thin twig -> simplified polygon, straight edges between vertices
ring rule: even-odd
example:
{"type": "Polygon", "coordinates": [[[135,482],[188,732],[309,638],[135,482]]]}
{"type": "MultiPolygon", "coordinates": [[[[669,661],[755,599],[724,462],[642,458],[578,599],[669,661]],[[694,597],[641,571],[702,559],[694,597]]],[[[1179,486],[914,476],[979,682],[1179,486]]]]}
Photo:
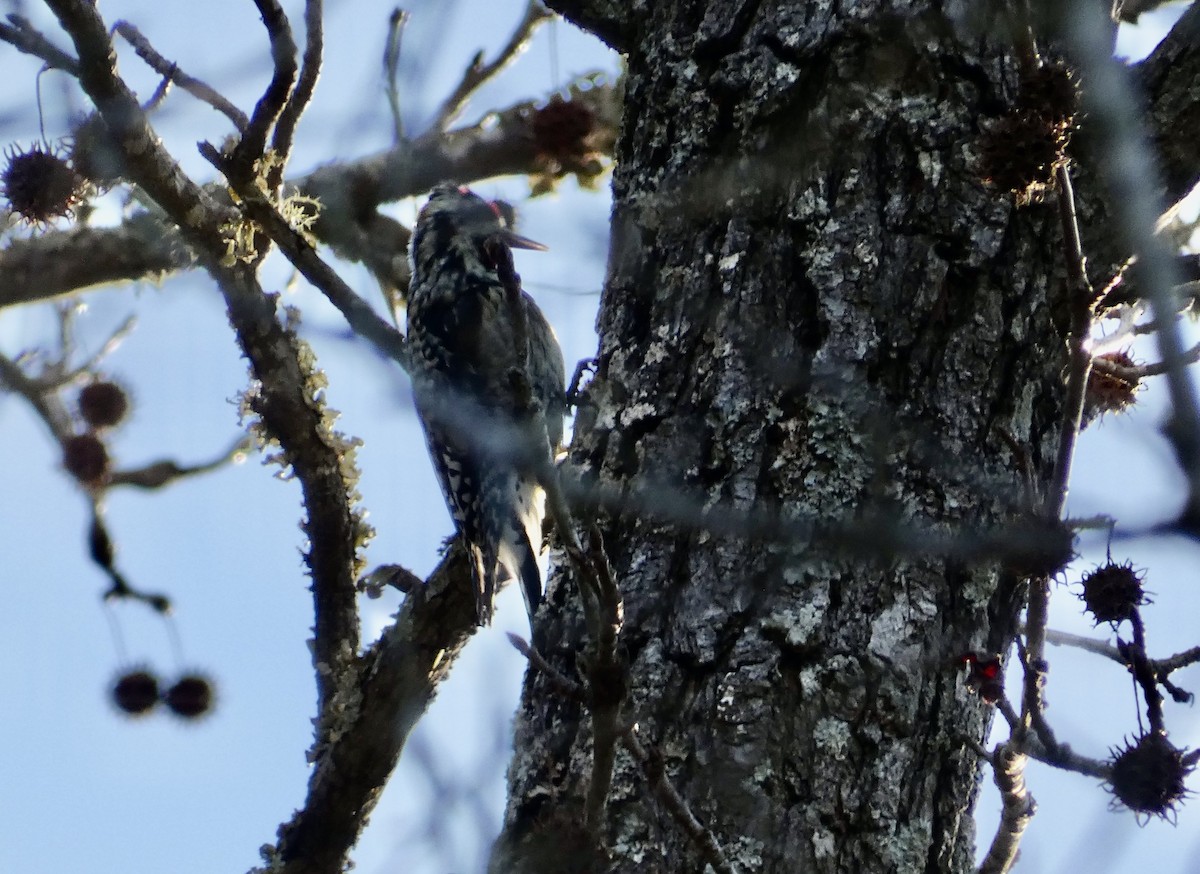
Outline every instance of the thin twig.
{"type": "Polygon", "coordinates": [[[1134,609],[1130,618],[1134,636],[1133,643],[1127,644],[1118,639],[1118,647],[1125,655],[1135,680],[1142,691],[1147,710],[1147,717],[1152,731],[1166,734],[1163,711],[1163,697],[1158,688],[1158,679],[1152,664],[1148,658],[1144,624],[1139,609],[1134,609]]]}
{"type": "Polygon", "coordinates": [[[1180,669],[1200,662],[1200,647],[1195,647],[1164,659],[1154,661],[1156,672],[1161,676],[1169,674],[1180,669]]]}
{"type": "Polygon", "coordinates": [[[651,790],[679,826],[698,846],[705,861],[718,874],[736,874],[737,869],[729,862],[715,837],[694,814],[684,799],[666,777],[665,769],[660,755],[655,751],[648,750],[641,742],[634,723],[621,736],[622,743],[641,768],[648,781],[651,790]]]}
{"type": "Polygon", "coordinates": [[[483,63],[483,53],[479,52],[471,61],[458,85],[442,105],[433,121],[432,130],[443,131],[461,114],[473,93],[483,84],[495,76],[518,56],[525,47],[539,24],[553,16],[539,0],[530,0],[523,16],[506,45],[502,48],[496,58],[487,64],[483,63]]]}
{"type": "Polygon", "coordinates": [[[58,442],[62,444],[72,436],[73,431],[69,415],[56,395],[37,379],[29,377],[16,362],[0,354],[0,388],[5,388],[18,394],[30,404],[58,442]]]}
{"type": "MultiPolygon", "coordinates": [[[[280,250],[310,283],[324,294],[342,313],[353,330],[371,343],[382,353],[396,361],[407,370],[408,364],[407,349],[403,335],[376,314],[372,308],[348,286],[320,256],[303,235],[294,229],[260,193],[247,185],[240,185],[230,180],[238,194],[243,197],[242,208],[248,217],[257,223],[280,250]]],[[[219,169],[226,167],[227,160],[210,144],[200,144],[200,153],[219,169]]]]}
{"type": "Polygon", "coordinates": [[[321,72],[324,46],[323,37],[323,0],[306,0],[305,9],[306,44],[299,76],[290,98],[284,106],[277,121],[272,139],[272,147],[277,159],[271,166],[268,176],[268,190],[274,191],[282,184],[284,172],[291,153],[295,131],[299,121],[310,102],[321,72]]]}
{"type": "Polygon", "coordinates": [[[64,386],[72,384],[95,372],[103,360],[116,351],[137,325],[136,316],[130,315],[110,334],[108,338],[101,346],[99,350],[77,367],[68,370],[56,381],[55,386],[64,386]]]}
{"type": "Polygon", "coordinates": [[[110,586],[102,596],[102,601],[120,600],[137,601],[145,604],[162,615],[170,614],[172,607],[170,599],[162,593],[144,591],[132,586],[115,566],[114,562],[116,550],[104,520],[103,507],[98,497],[93,497],[91,504],[92,513],[87,536],[90,556],[95,564],[107,575],[110,581],[110,586]]]}
{"type": "Polygon", "coordinates": [[[252,448],[251,438],[243,436],[234,441],[228,449],[209,461],[191,465],[182,465],[172,460],[162,460],[134,469],[113,472],[108,481],[110,486],[126,485],[148,490],[164,487],[178,480],[211,472],[227,465],[245,456],[252,448]]]}
{"type": "Polygon", "coordinates": [[[404,140],[404,130],[398,88],[399,61],[401,54],[403,32],[411,15],[397,6],[389,16],[388,30],[385,46],[383,61],[386,94],[393,121],[394,142],[399,143],[404,140]]]}
{"type": "MultiPolygon", "coordinates": [[[[1195,647],[1163,659],[1145,659],[1148,670],[1152,672],[1157,681],[1178,703],[1189,703],[1194,698],[1193,694],[1177,686],[1169,680],[1170,673],[1200,661],[1200,647],[1195,647]]],[[[1047,630],[1047,642],[1053,645],[1073,647],[1106,658],[1131,670],[1131,655],[1127,648],[1116,647],[1104,641],[1054,630],[1047,630]]]]}
{"type": "Polygon", "coordinates": [[[43,35],[23,16],[11,14],[7,17],[12,26],[0,22],[0,40],[7,42],[20,51],[38,58],[46,63],[49,67],[61,70],[78,77],[80,70],[78,61],[54,45],[43,35]]]}
{"type": "MultiPolygon", "coordinates": [[[[1086,272],[1069,163],[1063,162],[1056,169],[1057,195],[1063,235],[1064,257],[1067,272],[1071,319],[1069,343],[1070,359],[1067,392],[1053,477],[1043,510],[1044,517],[1053,523],[1059,523],[1066,506],[1075,449],[1081,425],[1092,358],[1087,348],[1095,297],[1086,272]]],[[[1043,743],[1052,750],[1058,746],[1042,716],[1045,707],[1043,692],[1046,680],[1047,666],[1044,656],[1050,589],[1050,575],[1038,574],[1031,579],[1028,599],[1023,666],[1024,671],[1021,720],[1012,738],[1018,748],[1026,742],[1030,727],[1036,728],[1043,743]]]]}
{"type": "Polygon", "coordinates": [[[1103,656],[1124,666],[1124,660],[1113,646],[1104,641],[1073,634],[1052,629],[1046,629],[1046,639],[1049,644],[1057,646],[1066,646],[1103,656]]]}
{"type": "Polygon", "coordinates": [[[238,131],[244,131],[249,123],[246,115],[219,92],[204,82],[182,71],[177,63],[169,61],[156,51],[146,37],[132,23],[122,20],[113,24],[113,31],[126,40],[142,60],[156,72],[194,97],[226,116],[238,131]]]}
{"type": "Polygon", "coordinates": [[[161,107],[172,90],[172,79],[168,76],[163,76],[155,90],[150,97],[143,105],[143,110],[150,113],[161,107]]]}
{"type": "Polygon", "coordinates": [[[623,601],[604,547],[599,528],[593,523],[589,528],[589,563],[595,572],[598,598],[595,627],[590,630],[594,642],[585,659],[588,673],[593,732],[593,769],[585,813],[590,826],[597,830],[602,822],[610,788],[622,710],[628,691],[628,669],[618,656],[617,645],[623,622],[623,601]]]}
{"type": "Polygon", "coordinates": [[[540,653],[521,637],[512,633],[506,633],[510,643],[529,661],[531,665],[545,676],[555,691],[566,699],[585,704],[587,700],[585,692],[581,685],[567,677],[550,664],[540,653]]]}
{"type": "MultiPolygon", "coordinates": [[[[1092,369],[1115,377],[1132,385],[1141,379],[1170,373],[1170,366],[1163,362],[1158,362],[1144,365],[1124,366],[1108,358],[1098,357],[1092,359],[1092,369]]],[[[1183,353],[1182,361],[1189,365],[1200,361],[1200,343],[1183,353]]]]}
{"type": "Polygon", "coordinates": [[[254,164],[264,156],[269,131],[279,117],[290,95],[297,76],[296,47],[289,22],[278,0],[254,0],[269,36],[273,66],[272,79],[258,102],[229,163],[229,167],[239,178],[239,182],[252,178],[254,164]]]}

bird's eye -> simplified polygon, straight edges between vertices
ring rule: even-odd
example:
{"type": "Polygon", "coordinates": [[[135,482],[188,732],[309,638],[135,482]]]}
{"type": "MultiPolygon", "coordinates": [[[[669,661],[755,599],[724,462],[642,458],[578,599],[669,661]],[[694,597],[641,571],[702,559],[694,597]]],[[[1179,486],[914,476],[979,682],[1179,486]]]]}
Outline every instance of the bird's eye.
{"type": "Polygon", "coordinates": [[[503,227],[510,229],[514,227],[516,220],[516,210],[509,202],[502,200],[489,201],[489,205],[496,217],[500,222],[503,227]]]}

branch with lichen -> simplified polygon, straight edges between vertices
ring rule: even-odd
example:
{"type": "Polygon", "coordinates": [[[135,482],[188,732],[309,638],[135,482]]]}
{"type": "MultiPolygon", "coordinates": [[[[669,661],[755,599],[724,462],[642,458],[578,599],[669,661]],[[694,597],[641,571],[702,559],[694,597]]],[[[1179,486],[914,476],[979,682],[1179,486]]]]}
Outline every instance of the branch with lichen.
{"type": "MultiPolygon", "coordinates": [[[[340,870],[406,738],[475,626],[468,577],[462,562],[448,563],[429,587],[412,591],[397,622],[367,654],[358,657],[358,619],[355,600],[360,548],[369,533],[356,506],[354,443],[333,430],[336,415],[324,403],[324,381],[310,350],[294,333],[294,314],[279,312],[277,295],[267,295],[257,281],[254,262],[227,258],[227,229],[252,221],[269,226],[283,218],[261,195],[235,206],[186,178],[151,131],[141,107],[108,62],[112,43],[94,6],[81,0],[51,0],[52,7],[74,42],[80,58],[80,80],[124,154],[128,179],[146,193],[220,288],[240,346],[250,362],[254,383],[243,399],[243,412],[252,417],[251,428],[265,446],[278,446],[277,458],[300,483],[306,509],[307,559],[313,584],[315,623],[313,650],[320,701],[313,779],[306,804],[282,830],[276,857],[283,861],[277,870],[340,870]]],[[[299,233],[284,222],[289,234],[276,230],[299,264],[332,275],[299,233]]],[[[170,480],[178,471],[154,464],[125,478],[130,485],[170,480]]],[[[96,528],[95,549],[103,556],[112,553],[103,525],[96,528]]]]}

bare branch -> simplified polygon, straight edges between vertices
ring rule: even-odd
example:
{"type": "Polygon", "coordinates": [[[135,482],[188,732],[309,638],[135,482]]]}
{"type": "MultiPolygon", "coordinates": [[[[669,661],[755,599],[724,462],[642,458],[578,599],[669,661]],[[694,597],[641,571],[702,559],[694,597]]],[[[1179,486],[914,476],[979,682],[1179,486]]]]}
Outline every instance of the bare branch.
{"type": "Polygon", "coordinates": [[[278,160],[272,164],[268,180],[268,190],[275,190],[282,184],[284,171],[291,152],[295,131],[300,119],[310,102],[321,72],[324,46],[323,23],[323,0],[306,0],[305,9],[306,44],[298,81],[290,97],[279,116],[272,139],[272,147],[278,160]]]}
{"type": "Polygon", "coordinates": [[[245,130],[248,120],[244,113],[213,88],[202,81],[183,72],[176,63],[167,60],[153,48],[149,41],[131,22],[119,21],[112,26],[114,31],[125,39],[144,62],[163,77],[227,117],[240,132],[245,130]]]}
{"type": "Polygon", "coordinates": [[[397,144],[404,139],[404,128],[401,112],[398,88],[398,75],[403,33],[410,14],[396,6],[389,17],[388,33],[385,44],[383,63],[387,97],[393,121],[394,140],[397,144]]]}
{"type": "Polygon", "coordinates": [[[586,704],[586,695],[584,689],[576,682],[568,678],[551,665],[541,654],[522,638],[512,633],[508,633],[507,637],[515,649],[528,659],[531,665],[545,676],[555,691],[564,698],[575,701],[582,704],[586,704]]]}
{"type": "Polygon", "coordinates": [[[115,55],[104,24],[94,5],[83,0],[47,0],[80,54],[80,81],[123,149],[130,176],[181,229],[221,289],[235,333],[256,377],[257,390],[247,396],[247,406],[259,415],[266,436],[278,441],[302,488],[307,515],[305,529],[311,542],[306,557],[313,582],[315,633],[313,655],[319,694],[319,737],[330,737],[346,703],[338,699],[357,654],[359,632],[354,574],[365,529],[352,501],[354,468],[349,456],[354,444],[331,430],[312,369],[311,354],[278,319],[276,297],[264,294],[250,266],[224,266],[225,245],[222,228],[241,217],[221,208],[182,172],[153,133],[139,104],[115,71],[115,55]]]}
{"type": "Polygon", "coordinates": [[[1200,647],[1194,647],[1177,654],[1154,662],[1156,672],[1162,677],[1180,669],[1200,662],[1200,647]]]}
{"type": "Polygon", "coordinates": [[[1009,871],[1015,861],[1023,834],[1036,811],[1036,804],[1025,783],[1024,770],[1027,757],[1008,744],[1001,744],[989,758],[993,768],[993,776],[1002,798],[1002,813],[995,837],[978,869],[978,874],[1004,874],[1009,871]]]}
{"type": "MultiPolygon", "coordinates": [[[[715,837],[694,814],[684,799],[666,777],[665,769],[661,755],[641,743],[636,722],[617,727],[614,734],[638,764],[647,780],[651,791],[685,833],[696,843],[708,865],[721,874],[735,874],[736,870],[728,861],[715,837]]],[[[589,695],[576,683],[559,672],[522,638],[509,633],[510,643],[527,658],[532,666],[546,677],[554,691],[566,698],[581,703],[590,703],[589,695]]],[[[589,788],[589,809],[592,793],[589,788]]],[[[593,766],[593,781],[597,777],[593,766]]]]}
{"type": "MultiPolygon", "coordinates": [[[[1167,374],[1171,368],[1163,362],[1127,367],[1107,358],[1097,357],[1092,360],[1092,369],[1111,375],[1131,384],[1135,383],[1144,378],[1167,374]]],[[[1200,343],[1182,354],[1182,361],[1188,364],[1193,364],[1200,360],[1200,343]]]]}
{"type": "Polygon", "coordinates": [[[474,600],[465,553],[457,541],[427,582],[407,596],[395,622],[357,663],[353,678],[346,676],[344,707],[337,716],[338,742],[326,743],[323,737],[309,755],[313,766],[306,803],[279,830],[279,845],[270,855],[278,864],[270,869],[277,874],[320,874],[341,870],[412,730],[477,627],[474,600]]]}
{"type": "Polygon", "coordinates": [[[1047,629],[1046,634],[1047,643],[1056,646],[1068,646],[1106,657],[1124,666],[1124,662],[1114,646],[1106,642],[1052,629],[1047,629]]]}
{"type": "Polygon", "coordinates": [[[194,266],[196,260],[175,230],[147,213],[141,213],[113,228],[95,228],[79,225],[67,230],[51,231],[26,239],[12,239],[0,252],[0,309],[9,306],[49,300],[98,286],[137,280],[155,282],[173,272],[194,266]]]}
{"type": "MultiPolygon", "coordinates": [[[[1069,163],[1063,163],[1056,168],[1057,197],[1063,234],[1064,257],[1069,283],[1069,297],[1071,310],[1070,359],[1067,391],[1053,477],[1043,511],[1044,517],[1052,523],[1059,523],[1066,505],[1076,444],[1082,422],[1092,358],[1087,346],[1090,333],[1095,295],[1087,277],[1069,163]]],[[[1057,746],[1043,717],[1044,705],[1043,693],[1047,668],[1044,657],[1045,637],[1050,595],[1050,575],[1040,572],[1030,579],[1025,634],[1025,645],[1022,651],[1023,685],[1021,720],[1011,736],[1017,750],[1026,743],[1030,726],[1037,727],[1039,737],[1051,748],[1057,746]]],[[[1010,838],[1018,844],[1023,827],[1010,838]]]]}
{"type": "Polygon", "coordinates": [[[269,133],[285,106],[297,77],[296,47],[288,19],[278,0],[254,0],[269,36],[273,66],[272,79],[256,105],[246,129],[236,147],[228,166],[241,182],[253,178],[254,163],[264,156],[269,133]]]}
{"type": "Polygon", "coordinates": [[[109,486],[128,485],[143,489],[155,489],[164,487],[178,480],[210,472],[220,468],[245,456],[252,447],[251,440],[247,437],[240,437],[228,449],[209,461],[193,465],[181,465],[172,460],[161,460],[138,468],[114,472],[109,479],[109,486]]]}
{"type": "Polygon", "coordinates": [[[51,42],[32,26],[30,22],[22,16],[13,14],[8,16],[11,26],[0,22],[0,39],[12,45],[20,51],[43,60],[49,67],[62,70],[72,75],[79,75],[79,66],[76,60],[55,46],[51,42]]]}
{"type": "Polygon", "coordinates": [[[496,75],[512,62],[525,48],[539,24],[553,16],[539,0],[529,0],[523,17],[515,29],[508,42],[500,51],[494,61],[484,64],[482,51],[474,57],[457,86],[438,111],[432,125],[434,131],[444,131],[455,121],[465,108],[471,96],[478,88],[496,75]]]}
{"type": "Polygon", "coordinates": [[[14,361],[0,354],[0,388],[5,388],[19,395],[31,405],[59,443],[64,443],[73,433],[69,416],[57,398],[37,379],[27,376],[21,367],[14,361]]]}
{"type": "MultiPolygon", "coordinates": [[[[243,197],[243,208],[248,216],[258,224],[309,282],[323,293],[343,314],[354,331],[375,345],[378,350],[407,368],[407,349],[402,335],[373,311],[340,277],[332,268],[323,261],[303,235],[290,226],[274,207],[253,187],[242,185],[239,192],[243,197]]],[[[206,143],[201,145],[201,153],[220,169],[227,163],[215,149],[206,143]]]]}
{"type": "MultiPolygon", "coordinates": [[[[507,174],[537,173],[540,161],[530,131],[531,111],[528,103],[518,103],[496,114],[494,125],[480,125],[398,143],[394,148],[350,162],[324,166],[295,182],[290,191],[319,199],[322,209],[312,230],[315,237],[331,246],[340,257],[364,263],[383,285],[406,290],[408,229],[376,210],[379,204],[419,195],[446,178],[469,181],[507,174]]],[[[14,240],[0,252],[0,307],[44,300],[98,285],[127,280],[159,281],[172,272],[196,266],[196,258],[177,229],[144,211],[114,228],[79,228],[49,231],[27,240],[14,240]]],[[[608,118],[619,91],[613,84],[597,84],[580,97],[587,105],[606,108],[596,116],[608,118]]],[[[205,190],[225,210],[231,208],[220,185],[205,190]]]]}

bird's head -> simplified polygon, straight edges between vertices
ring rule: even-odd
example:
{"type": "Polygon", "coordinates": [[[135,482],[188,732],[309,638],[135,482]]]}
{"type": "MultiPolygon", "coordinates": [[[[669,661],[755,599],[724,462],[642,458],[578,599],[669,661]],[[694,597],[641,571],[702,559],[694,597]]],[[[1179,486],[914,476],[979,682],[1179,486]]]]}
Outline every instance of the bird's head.
{"type": "Polygon", "coordinates": [[[488,201],[463,186],[443,182],[432,189],[428,200],[418,215],[413,238],[414,262],[418,269],[456,250],[461,254],[476,259],[490,267],[489,247],[498,242],[510,248],[546,251],[546,246],[515,233],[512,229],[513,211],[509,205],[501,201],[488,201]]]}

